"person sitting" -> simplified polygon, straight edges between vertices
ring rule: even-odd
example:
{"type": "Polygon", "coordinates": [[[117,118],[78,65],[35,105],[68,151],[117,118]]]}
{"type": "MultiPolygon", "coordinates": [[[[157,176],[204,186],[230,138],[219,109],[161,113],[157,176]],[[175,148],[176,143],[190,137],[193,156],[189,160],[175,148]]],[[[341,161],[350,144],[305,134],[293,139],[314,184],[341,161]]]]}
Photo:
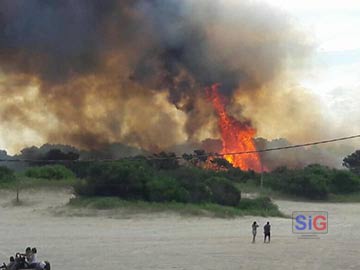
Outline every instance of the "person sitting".
{"type": "Polygon", "coordinates": [[[25,254],[23,254],[25,258],[24,267],[25,268],[29,268],[31,258],[32,254],[32,252],[31,247],[27,247],[25,251],[25,254]]]}
{"type": "Polygon", "coordinates": [[[25,254],[17,253],[16,253],[15,257],[11,256],[10,258],[10,262],[6,265],[5,262],[1,268],[9,270],[14,270],[26,268],[27,265],[25,261],[25,254]]]}
{"type": "Polygon", "coordinates": [[[4,262],[3,265],[0,267],[3,269],[11,270],[15,270],[17,269],[15,259],[12,255],[10,258],[10,262],[6,265],[4,262]]]}
{"type": "Polygon", "coordinates": [[[28,264],[28,268],[38,268],[39,264],[39,261],[37,259],[37,250],[35,247],[31,249],[31,253],[27,262],[28,264]]]}

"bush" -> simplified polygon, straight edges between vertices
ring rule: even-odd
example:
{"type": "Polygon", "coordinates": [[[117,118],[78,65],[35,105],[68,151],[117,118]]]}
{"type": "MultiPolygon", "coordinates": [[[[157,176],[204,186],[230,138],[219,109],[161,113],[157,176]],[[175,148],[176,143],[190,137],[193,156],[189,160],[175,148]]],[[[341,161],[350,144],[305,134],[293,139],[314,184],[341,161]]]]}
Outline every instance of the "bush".
{"type": "Polygon", "coordinates": [[[278,211],[278,206],[272,202],[270,198],[268,197],[260,197],[253,199],[245,198],[241,200],[238,206],[238,208],[245,210],[264,209],[262,210],[271,211],[278,211]]]}
{"type": "Polygon", "coordinates": [[[15,180],[16,178],[14,174],[14,173],[15,172],[10,169],[4,166],[0,166],[0,181],[3,182],[9,182],[15,180]]]}
{"type": "Polygon", "coordinates": [[[239,204],[241,196],[240,191],[234,186],[232,182],[225,178],[217,177],[211,177],[213,178],[208,179],[207,183],[210,188],[211,192],[211,198],[212,202],[222,205],[231,206],[236,206],[239,204]]]}
{"type": "Polygon", "coordinates": [[[35,167],[29,168],[25,173],[26,176],[34,178],[39,178],[51,180],[57,180],[70,178],[74,178],[75,176],[72,171],[68,169],[62,165],[45,165],[47,166],[35,167]]]}
{"type": "Polygon", "coordinates": [[[148,199],[150,201],[158,202],[171,201],[184,202],[188,202],[190,198],[190,194],[185,188],[181,187],[177,181],[171,178],[165,177],[159,177],[152,180],[147,183],[147,187],[148,199]]]}
{"type": "Polygon", "coordinates": [[[360,175],[360,150],[358,150],[353,153],[349,155],[343,159],[343,166],[349,169],[350,169],[350,171],[358,175],[360,175]]]}
{"type": "Polygon", "coordinates": [[[330,188],[333,193],[338,193],[342,194],[354,192],[359,190],[360,185],[360,181],[358,177],[350,172],[346,171],[336,171],[333,176],[331,180],[330,188]]]}
{"type": "MultiPolygon", "coordinates": [[[[149,164],[146,160],[122,160],[116,162],[89,164],[89,168],[82,167],[81,171],[86,173],[86,177],[75,186],[75,192],[80,195],[89,196],[118,197],[127,200],[127,199],[144,200],[154,202],[168,202],[170,201],[188,203],[214,203],[227,206],[237,206],[241,198],[240,192],[235,186],[232,181],[225,177],[219,177],[217,172],[197,168],[181,167],[174,169],[156,169],[153,164],[149,164]]],[[[232,171],[233,176],[243,174],[239,171],[232,171]]]]}
{"type": "Polygon", "coordinates": [[[209,178],[210,172],[196,168],[178,168],[180,169],[168,172],[168,174],[172,176],[179,184],[179,185],[189,192],[189,202],[194,203],[211,202],[211,190],[207,183],[207,179],[209,178]]]}
{"type": "Polygon", "coordinates": [[[267,178],[266,185],[275,190],[280,191],[284,193],[308,198],[313,199],[323,199],[327,198],[329,191],[329,181],[331,173],[331,170],[325,167],[318,165],[311,165],[301,170],[289,170],[285,168],[281,168],[269,174],[267,178]]]}
{"type": "Polygon", "coordinates": [[[217,175],[223,177],[224,177],[234,182],[241,183],[245,183],[249,181],[250,180],[256,180],[256,182],[260,183],[260,174],[257,174],[253,171],[242,171],[241,169],[237,168],[231,168],[225,171],[221,171],[217,172],[217,175]]]}
{"type": "Polygon", "coordinates": [[[126,199],[138,199],[156,202],[174,201],[178,202],[201,203],[213,202],[218,204],[236,206],[240,200],[240,193],[230,180],[225,178],[217,177],[208,177],[213,172],[208,172],[200,169],[184,168],[173,170],[160,171],[156,170],[145,161],[130,161],[122,160],[122,161],[107,163],[102,163],[91,165],[85,180],[76,185],[75,190],[79,195],[92,196],[114,196],[126,199]]]}
{"type": "Polygon", "coordinates": [[[100,163],[92,165],[89,169],[88,175],[85,181],[75,187],[75,191],[80,195],[101,196],[116,196],[128,199],[144,199],[148,197],[146,189],[146,183],[152,179],[152,172],[148,166],[144,162],[126,161],[120,161],[118,162],[100,163]]]}
{"type": "Polygon", "coordinates": [[[83,161],[79,162],[75,162],[67,163],[66,166],[69,169],[74,173],[76,177],[81,178],[86,178],[89,174],[90,167],[92,166],[93,162],[89,161],[83,161]]]}

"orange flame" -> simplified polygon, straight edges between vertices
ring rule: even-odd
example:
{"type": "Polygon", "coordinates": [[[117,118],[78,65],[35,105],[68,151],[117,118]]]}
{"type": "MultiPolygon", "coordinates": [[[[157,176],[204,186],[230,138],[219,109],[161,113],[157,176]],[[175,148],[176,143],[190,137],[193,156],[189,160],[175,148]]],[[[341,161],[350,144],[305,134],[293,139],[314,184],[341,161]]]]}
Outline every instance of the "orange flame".
{"type": "MultiPolygon", "coordinates": [[[[240,122],[233,117],[227,114],[224,103],[224,101],[218,90],[220,84],[215,84],[208,88],[207,89],[207,93],[219,118],[218,124],[220,129],[222,140],[222,153],[233,153],[251,151],[257,151],[254,142],[254,137],[257,131],[246,122],[240,122]]],[[[226,155],[223,157],[235,167],[237,167],[243,170],[252,170],[260,172],[262,169],[260,158],[258,153],[248,153],[250,154],[232,155],[226,155]]]]}

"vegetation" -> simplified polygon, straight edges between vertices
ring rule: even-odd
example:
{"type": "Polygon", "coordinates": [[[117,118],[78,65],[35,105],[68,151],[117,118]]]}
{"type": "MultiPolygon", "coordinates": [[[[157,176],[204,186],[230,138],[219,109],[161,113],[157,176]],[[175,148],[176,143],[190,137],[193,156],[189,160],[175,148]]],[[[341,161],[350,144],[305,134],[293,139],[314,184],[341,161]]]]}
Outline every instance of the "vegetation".
{"type": "Polygon", "coordinates": [[[358,175],[360,175],[360,150],[358,150],[353,153],[349,155],[343,159],[343,166],[347,168],[354,173],[358,175]]]}
{"type": "Polygon", "coordinates": [[[212,193],[211,200],[214,204],[215,203],[222,205],[232,206],[236,206],[239,204],[241,196],[239,191],[229,179],[218,177],[212,177],[207,180],[207,183],[210,189],[211,195],[212,193]]]}
{"type": "MultiPolygon", "coordinates": [[[[360,176],[357,171],[359,150],[344,159],[344,165],[350,170],[340,170],[314,164],[301,169],[289,169],[285,167],[281,167],[271,172],[263,173],[263,186],[260,190],[260,183],[261,175],[252,171],[245,172],[233,167],[226,161],[220,158],[208,160],[204,151],[196,150],[193,154],[184,156],[185,162],[180,164],[174,153],[160,153],[149,159],[143,156],[139,156],[135,159],[124,159],[119,161],[103,162],[66,162],[66,167],[62,165],[48,165],[32,167],[23,173],[17,174],[5,167],[0,167],[0,188],[20,188],[36,186],[74,186],[75,193],[79,195],[71,204],[76,206],[83,205],[90,208],[104,208],[108,209],[126,206],[136,207],[140,206],[150,210],[162,209],[171,211],[183,208],[198,214],[205,212],[219,217],[221,211],[230,216],[243,215],[247,214],[256,215],[281,215],[276,205],[272,203],[269,197],[278,196],[302,198],[317,200],[346,201],[360,201],[360,176]],[[263,196],[255,199],[242,198],[240,190],[263,196]],[[208,166],[219,170],[209,170],[208,166]]],[[[55,150],[46,152],[46,156],[63,157],[63,152],[55,150]]]]}
{"type": "Polygon", "coordinates": [[[14,172],[10,169],[6,167],[2,166],[0,166],[0,183],[6,183],[13,182],[16,178],[14,172]]]}
{"type": "Polygon", "coordinates": [[[327,199],[330,194],[348,194],[354,192],[360,191],[360,177],[348,171],[331,169],[327,167],[319,165],[311,165],[301,169],[296,169],[290,170],[285,167],[279,168],[270,173],[266,174],[265,186],[282,193],[311,199],[327,199]]]}
{"type": "Polygon", "coordinates": [[[44,179],[53,180],[58,180],[63,179],[74,178],[75,176],[73,172],[62,165],[45,165],[47,166],[33,167],[32,167],[26,170],[25,174],[27,177],[44,179]]]}
{"type": "Polygon", "coordinates": [[[102,210],[114,210],[127,211],[131,213],[144,213],[144,214],[156,212],[172,212],[187,216],[206,216],[224,218],[229,218],[246,215],[273,216],[284,217],[284,215],[279,211],[277,206],[272,203],[270,199],[266,198],[260,198],[251,200],[245,198],[243,203],[236,207],[224,206],[212,203],[194,204],[188,203],[170,202],[164,203],[140,201],[136,201],[122,200],[121,198],[113,197],[78,197],[71,199],[69,204],[71,207],[78,208],[84,208],[102,210]]]}
{"type": "Polygon", "coordinates": [[[160,170],[157,163],[155,168],[144,161],[135,161],[123,160],[123,161],[104,163],[98,163],[91,166],[84,181],[80,183],[76,186],[75,190],[79,195],[88,196],[115,196],[124,199],[132,199],[149,201],[154,202],[168,202],[173,201],[187,203],[216,203],[221,205],[234,206],[238,205],[240,198],[240,192],[236,187],[233,182],[224,177],[214,177],[215,173],[211,171],[207,171],[195,168],[188,168],[184,167],[176,169],[171,165],[172,170],[160,170]]]}

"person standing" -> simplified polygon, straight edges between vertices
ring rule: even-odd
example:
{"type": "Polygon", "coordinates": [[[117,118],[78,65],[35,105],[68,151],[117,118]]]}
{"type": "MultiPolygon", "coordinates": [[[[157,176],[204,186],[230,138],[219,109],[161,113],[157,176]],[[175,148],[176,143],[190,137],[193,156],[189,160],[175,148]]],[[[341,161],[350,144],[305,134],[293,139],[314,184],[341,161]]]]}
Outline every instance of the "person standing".
{"type": "Polygon", "coordinates": [[[266,242],[266,238],[268,238],[268,243],[270,243],[270,234],[271,226],[269,222],[267,222],[264,227],[264,243],[266,242]]]}
{"type": "Polygon", "coordinates": [[[257,229],[259,226],[256,222],[255,220],[252,225],[252,230],[253,238],[252,243],[255,243],[256,233],[257,235],[257,229]]]}

